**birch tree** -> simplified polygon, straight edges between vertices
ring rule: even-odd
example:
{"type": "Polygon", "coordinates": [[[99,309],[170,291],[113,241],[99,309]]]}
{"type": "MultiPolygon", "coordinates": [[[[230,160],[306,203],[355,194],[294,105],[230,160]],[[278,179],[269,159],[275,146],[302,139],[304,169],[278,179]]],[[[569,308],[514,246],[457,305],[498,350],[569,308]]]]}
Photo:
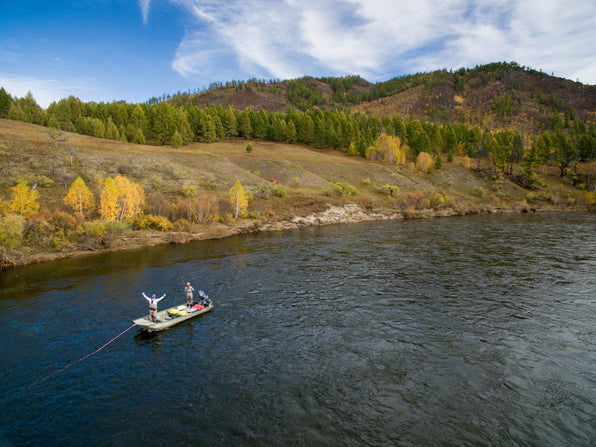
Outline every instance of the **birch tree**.
{"type": "Polygon", "coordinates": [[[242,217],[246,213],[248,206],[248,201],[244,189],[239,180],[237,180],[235,184],[229,191],[229,198],[234,210],[234,214],[235,218],[242,217]]]}
{"type": "Polygon", "coordinates": [[[72,184],[68,193],[64,198],[63,201],[66,205],[70,207],[76,212],[85,216],[92,212],[95,206],[94,198],[91,192],[87,187],[80,175],[72,184]]]}
{"type": "Polygon", "coordinates": [[[22,215],[26,211],[37,211],[39,207],[38,199],[39,195],[38,191],[29,187],[26,181],[22,179],[16,186],[12,188],[12,196],[10,204],[10,208],[12,212],[22,215]]]}

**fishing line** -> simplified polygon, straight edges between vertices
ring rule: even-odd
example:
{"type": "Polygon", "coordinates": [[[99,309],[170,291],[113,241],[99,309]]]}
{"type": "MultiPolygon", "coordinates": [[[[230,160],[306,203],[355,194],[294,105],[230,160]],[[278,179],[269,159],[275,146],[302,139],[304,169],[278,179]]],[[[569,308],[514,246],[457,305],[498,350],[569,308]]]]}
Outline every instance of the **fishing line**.
{"type": "Polygon", "coordinates": [[[69,368],[78,363],[86,359],[92,355],[100,351],[110,344],[125,333],[137,325],[133,324],[125,330],[115,337],[96,350],[73,362],[60,369],[41,379],[29,386],[32,387],[37,385],[47,380],[69,368]]]}

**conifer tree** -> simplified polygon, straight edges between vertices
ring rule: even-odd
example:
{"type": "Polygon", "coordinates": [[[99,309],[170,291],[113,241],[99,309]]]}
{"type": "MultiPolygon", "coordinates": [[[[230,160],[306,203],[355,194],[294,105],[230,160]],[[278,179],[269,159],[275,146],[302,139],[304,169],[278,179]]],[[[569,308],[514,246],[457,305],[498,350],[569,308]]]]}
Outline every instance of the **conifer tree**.
{"type": "Polygon", "coordinates": [[[233,110],[230,105],[223,115],[222,122],[224,129],[225,137],[228,138],[236,137],[238,134],[237,125],[237,121],[233,110]]]}
{"type": "Polygon", "coordinates": [[[287,123],[286,130],[286,141],[291,144],[296,142],[297,137],[296,128],[293,121],[291,120],[287,123]]]}
{"type": "Polygon", "coordinates": [[[315,129],[313,120],[309,114],[305,114],[303,115],[301,131],[298,137],[298,140],[306,144],[310,144],[314,143],[315,129]]]}
{"type": "Polygon", "coordinates": [[[205,142],[213,142],[217,140],[217,136],[215,123],[211,115],[206,115],[205,120],[204,136],[200,139],[205,142]]]}
{"type": "Polygon", "coordinates": [[[176,130],[172,136],[171,141],[171,146],[175,148],[182,146],[182,138],[179,132],[176,130]]]}
{"type": "Polygon", "coordinates": [[[9,110],[11,105],[13,101],[12,98],[6,91],[3,87],[0,87],[0,118],[6,118],[8,115],[9,110]]]}
{"type": "Polygon", "coordinates": [[[172,110],[170,106],[166,101],[163,101],[158,104],[154,114],[152,131],[153,139],[159,144],[165,144],[170,142],[174,129],[172,110]]]}
{"type": "Polygon", "coordinates": [[[134,143],[139,144],[145,144],[145,138],[141,129],[137,129],[137,130],[134,136],[134,143]]]}
{"type": "Polygon", "coordinates": [[[247,139],[251,139],[253,135],[253,131],[249,114],[248,110],[244,110],[239,116],[238,125],[238,129],[239,135],[247,139]]]}

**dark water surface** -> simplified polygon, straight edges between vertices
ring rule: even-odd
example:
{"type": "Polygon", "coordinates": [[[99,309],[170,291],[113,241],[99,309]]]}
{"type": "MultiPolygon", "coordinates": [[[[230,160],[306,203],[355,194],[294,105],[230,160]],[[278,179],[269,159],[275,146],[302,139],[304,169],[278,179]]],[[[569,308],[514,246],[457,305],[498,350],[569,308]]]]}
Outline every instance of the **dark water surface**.
{"type": "Polygon", "coordinates": [[[238,237],[74,259],[24,267],[0,273],[0,445],[85,446],[180,445],[414,445],[486,445],[587,446],[596,444],[596,214],[542,214],[486,216],[322,227],[238,237]],[[185,302],[181,290],[186,279],[207,292],[216,304],[212,312],[152,337],[140,336],[136,327],[99,352],[56,374],[60,369],[89,354],[130,326],[132,319],[147,312],[140,292],[169,294],[160,307],[185,302]]]}

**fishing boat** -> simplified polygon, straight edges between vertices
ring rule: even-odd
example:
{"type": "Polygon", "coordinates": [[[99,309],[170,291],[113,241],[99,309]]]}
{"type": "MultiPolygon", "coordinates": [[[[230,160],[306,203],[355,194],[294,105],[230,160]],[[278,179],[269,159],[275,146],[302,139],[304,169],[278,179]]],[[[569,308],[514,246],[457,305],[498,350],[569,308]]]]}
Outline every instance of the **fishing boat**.
{"type": "Polygon", "coordinates": [[[132,321],[144,330],[150,332],[160,331],[166,329],[202,314],[211,311],[213,305],[210,299],[206,306],[195,304],[194,306],[190,307],[183,305],[176,306],[157,312],[157,318],[155,322],[151,320],[149,315],[143,316],[132,321]]]}

